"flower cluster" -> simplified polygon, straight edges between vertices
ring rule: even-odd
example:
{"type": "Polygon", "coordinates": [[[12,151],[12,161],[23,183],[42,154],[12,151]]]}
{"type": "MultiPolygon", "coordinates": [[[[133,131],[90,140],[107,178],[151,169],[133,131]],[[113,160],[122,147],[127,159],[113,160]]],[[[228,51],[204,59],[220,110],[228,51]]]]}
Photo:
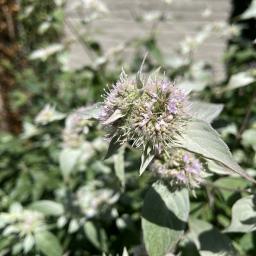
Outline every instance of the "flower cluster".
{"type": "Polygon", "coordinates": [[[3,230],[3,235],[9,235],[10,233],[15,234],[19,234],[20,236],[24,236],[41,230],[45,230],[46,229],[46,225],[44,221],[44,217],[42,213],[36,211],[23,209],[20,205],[13,205],[9,213],[1,213],[0,218],[0,224],[1,222],[0,228],[5,227],[4,232],[3,230]]]}
{"type": "Polygon", "coordinates": [[[101,115],[101,119],[102,123],[109,133],[109,137],[115,137],[117,141],[121,144],[125,142],[132,142],[135,147],[144,146],[150,144],[153,148],[158,150],[167,147],[172,141],[175,134],[181,130],[184,125],[187,118],[187,111],[188,102],[186,93],[165,78],[149,77],[148,79],[144,78],[141,80],[142,88],[138,87],[138,82],[134,79],[129,79],[123,71],[120,79],[106,95],[101,115]]]}
{"type": "Polygon", "coordinates": [[[91,218],[103,211],[107,209],[116,202],[119,198],[119,194],[116,193],[112,190],[108,188],[97,188],[98,183],[94,182],[89,185],[79,188],[76,195],[76,202],[77,204],[80,208],[87,218],[91,218]]]}
{"type": "Polygon", "coordinates": [[[82,113],[86,107],[82,107],[69,114],[65,121],[65,128],[63,132],[63,138],[65,146],[71,147],[74,148],[81,146],[83,142],[83,135],[87,134],[89,131],[89,127],[94,123],[90,120],[84,118],[82,113]]]}
{"type": "Polygon", "coordinates": [[[184,150],[180,149],[176,149],[171,152],[170,156],[163,154],[162,158],[155,160],[151,167],[152,172],[158,177],[171,182],[171,185],[184,185],[190,188],[194,188],[198,187],[203,182],[206,175],[204,163],[193,154],[184,150]]]}

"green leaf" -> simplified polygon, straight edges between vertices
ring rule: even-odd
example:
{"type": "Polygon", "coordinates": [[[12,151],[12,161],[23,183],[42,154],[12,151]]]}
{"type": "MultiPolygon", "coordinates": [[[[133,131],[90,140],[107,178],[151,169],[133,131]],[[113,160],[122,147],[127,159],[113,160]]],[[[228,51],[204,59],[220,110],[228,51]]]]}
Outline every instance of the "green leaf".
{"type": "Polygon", "coordinates": [[[139,171],[139,173],[141,176],[153,159],[154,158],[154,154],[152,152],[152,148],[150,146],[146,146],[141,157],[141,163],[139,171]]]}
{"type": "Polygon", "coordinates": [[[188,237],[193,241],[200,252],[200,256],[206,256],[210,255],[215,256],[232,256],[237,255],[237,254],[233,246],[231,241],[227,236],[223,234],[210,224],[204,221],[195,219],[191,219],[189,223],[190,233],[189,231],[188,237]]]}
{"type": "Polygon", "coordinates": [[[28,253],[33,247],[35,242],[34,237],[30,234],[26,235],[26,236],[23,242],[23,248],[25,253],[28,253]]]}
{"type": "Polygon", "coordinates": [[[118,109],[116,109],[112,115],[104,122],[105,126],[106,124],[110,124],[114,122],[124,116],[120,110],[118,109]]]}
{"type": "Polygon", "coordinates": [[[246,86],[247,86],[254,82],[255,80],[251,75],[250,73],[245,71],[246,72],[242,72],[232,75],[226,88],[224,89],[227,90],[232,90],[246,86]]]}
{"type": "MultiPolygon", "coordinates": [[[[215,173],[219,175],[232,175],[232,174],[231,172],[230,174],[230,169],[218,162],[208,159],[207,160],[207,166],[210,172],[211,172],[215,173]]],[[[236,175],[235,172],[233,175],[236,175]]]]}
{"type": "Polygon", "coordinates": [[[80,108],[80,109],[76,111],[76,113],[85,119],[99,119],[99,118],[103,103],[99,102],[94,104],[93,105],[82,108],[80,108]]]}
{"type": "Polygon", "coordinates": [[[161,183],[154,183],[147,193],[144,202],[142,213],[142,225],[145,245],[148,253],[151,256],[163,256],[170,252],[174,250],[178,242],[181,238],[183,234],[186,227],[187,222],[189,213],[189,198],[187,189],[178,190],[171,192],[167,186],[161,183]]]}
{"type": "Polygon", "coordinates": [[[60,244],[56,236],[50,232],[48,231],[39,231],[35,233],[35,242],[37,247],[44,255],[49,256],[61,256],[62,254],[62,249],[60,244]]]}
{"type": "Polygon", "coordinates": [[[126,186],[125,185],[125,173],[124,156],[124,147],[121,147],[118,152],[114,157],[114,167],[116,176],[117,176],[121,183],[122,187],[126,186]]]}
{"type": "Polygon", "coordinates": [[[210,125],[205,122],[195,119],[188,122],[186,127],[181,134],[176,134],[176,141],[174,145],[203,156],[204,157],[215,161],[230,169],[231,172],[234,172],[249,180],[254,183],[256,182],[253,178],[246,174],[244,170],[234,161],[229,149],[222,139],[221,139],[219,135],[210,125]]]}
{"type": "Polygon", "coordinates": [[[236,192],[237,191],[245,189],[248,185],[248,181],[240,177],[222,177],[215,181],[214,184],[218,187],[222,194],[225,200],[228,200],[230,196],[236,192]]]}
{"type": "Polygon", "coordinates": [[[243,145],[249,147],[247,146],[251,146],[254,150],[255,152],[256,150],[256,129],[249,129],[245,131],[242,135],[242,143],[243,145]]]}
{"type": "Polygon", "coordinates": [[[118,150],[121,146],[119,142],[118,142],[116,137],[113,137],[110,142],[109,145],[106,155],[104,159],[107,159],[117,152],[118,150]]]}
{"type": "Polygon", "coordinates": [[[29,209],[33,210],[38,211],[46,215],[58,216],[63,214],[64,212],[64,208],[62,204],[53,201],[47,200],[41,200],[39,201],[33,202],[33,203],[29,205],[29,209]]]}
{"type": "Polygon", "coordinates": [[[189,113],[193,118],[198,119],[204,121],[208,123],[211,123],[214,119],[218,117],[221,112],[223,108],[223,104],[214,104],[197,101],[191,101],[189,107],[189,113]]]}
{"type": "Polygon", "coordinates": [[[256,230],[256,200],[255,196],[256,195],[253,195],[242,198],[235,203],[232,208],[232,218],[230,226],[224,231],[226,232],[239,232],[244,233],[251,232],[255,230],[256,230]]]}
{"type": "Polygon", "coordinates": [[[62,172],[62,175],[65,177],[63,178],[68,178],[75,167],[81,154],[81,150],[79,149],[68,148],[64,148],[61,152],[59,158],[60,167],[62,172]]]}
{"type": "Polygon", "coordinates": [[[87,221],[84,225],[84,231],[88,239],[94,246],[102,251],[107,251],[107,236],[104,230],[100,228],[97,227],[93,222],[89,221],[87,221]]]}

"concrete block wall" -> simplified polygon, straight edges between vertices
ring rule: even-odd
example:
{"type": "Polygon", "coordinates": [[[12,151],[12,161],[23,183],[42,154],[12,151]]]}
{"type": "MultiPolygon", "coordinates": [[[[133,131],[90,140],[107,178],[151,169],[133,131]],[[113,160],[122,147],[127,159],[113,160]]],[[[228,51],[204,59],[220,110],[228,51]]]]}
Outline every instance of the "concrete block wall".
{"type": "MultiPolygon", "coordinates": [[[[231,6],[231,1],[227,0],[173,0],[169,6],[162,0],[103,0],[109,10],[109,14],[95,20],[89,28],[94,35],[102,44],[105,50],[112,48],[129,39],[149,33],[152,23],[146,23],[138,25],[134,18],[134,13],[149,13],[155,11],[164,11],[165,15],[169,17],[167,22],[160,23],[158,26],[158,43],[164,53],[169,54],[174,51],[185,37],[196,35],[203,26],[212,22],[222,22],[227,20],[231,6]],[[203,15],[203,13],[207,14],[208,11],[208,15],[203,15]]],[[[195,53],[196,59],[201,60],[205,60],[213,65],[215,73],[223,77],[224,72],[224,68],[222,63],[223,53],[226,47],[226,40],[217,36],[212,36],[204,42],[200,48],[195,53]]],[[[74,40],[71,47],[69,64],[71,68],[78,68],[89,62],[89,58],[83,48],[70,28],[66,27],[66,38],[74,40]]],[[[80,21],[86,16],[86,12],[79,8],[79,16],[74,6],[84,0],[68,0],[66,8],[66,20],[79,30],[83,30],[83,27],[79,28],[80,21]]],[[[127,49],[128,53],[131,49],[127,49]]]]}

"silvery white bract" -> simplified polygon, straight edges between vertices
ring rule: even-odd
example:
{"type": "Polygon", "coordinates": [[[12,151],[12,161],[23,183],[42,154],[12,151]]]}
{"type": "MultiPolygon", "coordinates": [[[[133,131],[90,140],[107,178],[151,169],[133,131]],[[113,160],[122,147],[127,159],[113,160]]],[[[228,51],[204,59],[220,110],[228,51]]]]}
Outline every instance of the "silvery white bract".
{"type": "Polygon", "coordinates": [[[35,122],[36,124],[45,125],[51,122],[60,120],[64,118],[65,116],[66,115],[58,111],[56,111],[55,107],[51,106],[52,105],[47,104],[38,114],[35,118],[35,122]]]}

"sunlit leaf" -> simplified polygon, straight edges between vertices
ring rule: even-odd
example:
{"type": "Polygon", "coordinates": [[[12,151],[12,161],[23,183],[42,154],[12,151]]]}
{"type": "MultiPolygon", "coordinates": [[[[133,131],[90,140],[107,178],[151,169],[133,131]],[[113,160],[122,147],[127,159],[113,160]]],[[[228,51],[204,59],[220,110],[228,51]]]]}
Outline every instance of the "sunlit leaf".
{"type": "Polygon", "coordinates": [[[249,74],[251,73],[244,71],[246,72],[235,73],[237,74],[232,75],[226,88],[224,89],[227,90],[231,90],[235,89],[249,85],[255,81],[255,79],[249,74]]]}
{"type": "Polygon", "coordinates": [[[32,52],[29,57],[31,60],[40,59],[44,61],[50,56],[54,54],[63,50],[64,48],[62,44],[53,44],[44,48],[38,49],[32,52]]]}
{"type": "Polygon", "coordinates": [[[240,17],[240,19],[247,19],[256,18],[256,0],[252,0],[252,1],[249,7],[240,17]]]}
{"type": "Polygon", "coordinates": [[[26,235],[26,236],[23,242],[23,248],[25,253],[28,253],[33,247],[35,242],[34,237],[30,234],[26,235]]]}
{"type": "Polygon", "coordinates": [[[204,221],[195,219],[191,219],[189,222],[190,231],[188,235],[188,236],[195,244],[200,252],[200,255],[205,256],[233,256],[238,255],[235,250],[230,239],[210,224],[204,221]]]}
{"type": "Polygon", "coordinates": [[[144,202],[142,213],[142,224],[144,240],[145,245],[149,256],[163,256],[170,252],[174,250],[178,242],[181,238],[184,232],[188,218],[189,212],[189,202],[188,191],[185,189],[173,191],[170,191],[168,187],[161,183],[154,183],[147,193],[144,202]]]}
{"type": "Polygon", "coordinates": [[[81,150],[80,149],[72,148],[64,148],[61,152],[60,154],[59,161],[62,174],[65,178],[68,178],[75,167],[81,154],[81,150]]]}
{"type": "Polygon", "coordinates": [[[175,145],[185,149],[203,156],[204,157],[215,161],[230,169],[231,172],[234,172],[251,181],[255,183],[254,179],[248,175],[246,173],[234,160],[227,146],[216,131],[207,123],[199,120],[192,120],[187,123],[186,129],[180,134],[176,134],[176,141],[175,145]]]}
{"type": "Polygon", "coordinates": [[[62,204],[53,201],[47,200],[41,200],[39,201],[33,202],[33,203],[29,205],[29,208],[33,210],[41,212],[46,215],[58,216],[63,214],[64,212],[64,208],[62,204]]]}
{"type": "Polygon", "coordinates": [[[35,242],[36,246],[40,252],[41,251],[44,255],[49,256],[62,256],[62,249],[60,244],[56,236],[51,233],[52,232],[46,231],[39,231],[35,233],[35,242]]]}
{"type": "Polygon", "coordinates": [[[223,104],[216,104],[208,103],[197,101],[191,101],[190,103],[189,110],[189,114],[194,118],[205,121],[206,122],[211,123],[214,119],[218,117],[221,112],[223,108],[223,104]]]}

